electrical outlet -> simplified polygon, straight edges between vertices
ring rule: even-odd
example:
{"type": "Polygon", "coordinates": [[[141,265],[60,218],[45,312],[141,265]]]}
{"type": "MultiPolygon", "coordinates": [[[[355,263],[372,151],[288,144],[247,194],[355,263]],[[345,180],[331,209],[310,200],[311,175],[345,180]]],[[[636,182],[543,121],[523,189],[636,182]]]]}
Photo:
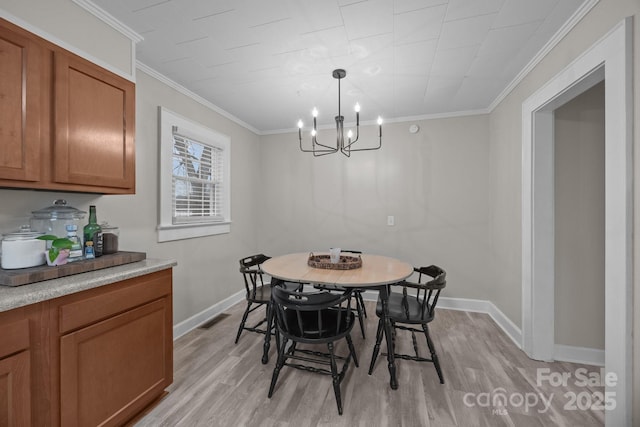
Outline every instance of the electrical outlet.
{"type": "Polygon", "coordinates": [[[395,217],[391,215],[387,217],[387,225],[390,226],[394,226],[395,224],[395,217]]]}

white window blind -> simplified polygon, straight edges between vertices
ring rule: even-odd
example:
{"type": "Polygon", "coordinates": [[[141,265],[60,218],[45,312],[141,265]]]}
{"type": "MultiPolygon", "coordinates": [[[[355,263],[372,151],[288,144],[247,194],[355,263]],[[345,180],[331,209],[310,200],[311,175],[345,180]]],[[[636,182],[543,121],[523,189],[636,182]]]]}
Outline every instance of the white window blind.
{"type": "Polygon", "coordinates": [[[197,122],[181,116],[163,107],[159,107],[160,130],[159,135],[159,205],[158,242],[162,242],[216,235],[231,232],[231,141],[229,137],[197,122]]]}
{"type": "Polygon", "coordinates": [[[206,223],[224,222],[225,205],[224,182],[224,150],[220,147],[195,140],[180,134],[178,128],[174,125],[173,130],[172,184],[172,224],[206,223]]]}

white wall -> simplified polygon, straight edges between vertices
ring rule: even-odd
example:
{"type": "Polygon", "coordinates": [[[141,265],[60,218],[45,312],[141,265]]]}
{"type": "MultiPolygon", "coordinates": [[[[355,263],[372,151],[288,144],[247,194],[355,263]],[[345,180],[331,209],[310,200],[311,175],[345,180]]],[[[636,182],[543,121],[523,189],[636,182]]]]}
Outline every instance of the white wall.
{"type": "MultiPolygon", "coordinates": [[[[297,134],[270,135],[260,138],[261,173],[259,226],[261,230],[260,247],[271,256],[294,251],[326,251],[333,246],[398,257],[417,266],[438,264],[448,272],[447,296],[485,299],[492,293],[495,259],[488,227],[490,222],[489,177],[490,164],[488,115],[420,121],[418,134],[408,133],[409,122],[383,125],[383,147],[376,151],[354,152],[350,158],[337,154],[316,158],[299,150],[297,134]],[[395,217],[395,226],[386,226],[389,214],[395,217]]],[[[360,143],[374,143],[375,128],[369,127],[362,132],[360,143]]],[[[320,131],[319,140],[326,142],[335,136],[335,130],[320,131]]]]}

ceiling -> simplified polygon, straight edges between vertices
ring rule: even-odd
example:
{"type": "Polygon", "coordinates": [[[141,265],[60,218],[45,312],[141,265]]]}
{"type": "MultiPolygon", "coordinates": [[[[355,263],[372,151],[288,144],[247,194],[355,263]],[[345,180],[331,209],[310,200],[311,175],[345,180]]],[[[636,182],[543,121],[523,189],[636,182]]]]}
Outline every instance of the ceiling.
{"type": "Polygon", "coordinates": [[[312,107],[317,106],[319,125],[333,124],[338,107],[338,84],[331,74],[335,68],[344,68],[348,75],[341,81],[342,111],[347,123],[355,121],[353,106],[360,102],[362,122],[373,122],[379,114],[386,120],[399,120],[486,110],[565,23],[582,6],[583,0],[199,0],[92,0],[100,7],[144,38],[137,46],[137,60],[210,102],[261,134],[294,129],[299,118],[310,124],[312,107]]]}

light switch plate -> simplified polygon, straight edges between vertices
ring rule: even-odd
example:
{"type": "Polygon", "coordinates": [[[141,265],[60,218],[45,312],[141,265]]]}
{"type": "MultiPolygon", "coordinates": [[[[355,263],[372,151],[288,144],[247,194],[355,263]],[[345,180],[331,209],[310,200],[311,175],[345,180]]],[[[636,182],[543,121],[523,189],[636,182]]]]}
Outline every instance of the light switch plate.
{"type": "Polygon", "coordinates": [[[388,216],[387,219],[387,225],[390,226],[394,226],[395,224],[395,217],[393,216],[388,216]]]}

